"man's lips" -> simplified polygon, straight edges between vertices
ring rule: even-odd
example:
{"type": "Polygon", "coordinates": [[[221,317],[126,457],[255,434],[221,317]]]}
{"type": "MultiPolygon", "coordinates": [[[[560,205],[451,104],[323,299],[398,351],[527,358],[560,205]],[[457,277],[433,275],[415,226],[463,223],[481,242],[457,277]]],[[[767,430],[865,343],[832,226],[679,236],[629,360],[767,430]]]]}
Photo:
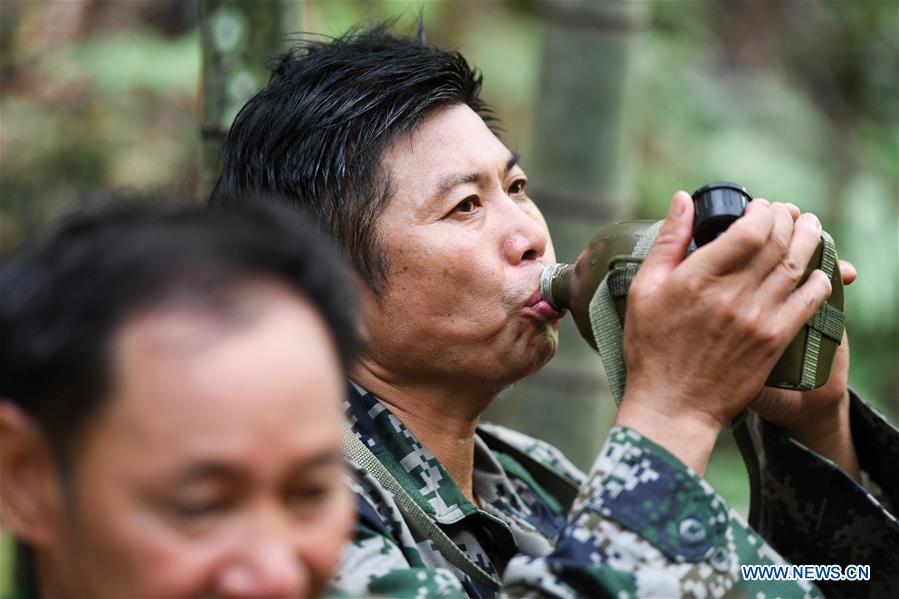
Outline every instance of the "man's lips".
{"type": "Polygon", "coordinates": [[[525,312],[536,316],[543,320],[550,321],[555,321],[560,319],[565,315],[565,311],[556,309],[542,298],[538,289],[527,300],[524,310],[525,312]]]}

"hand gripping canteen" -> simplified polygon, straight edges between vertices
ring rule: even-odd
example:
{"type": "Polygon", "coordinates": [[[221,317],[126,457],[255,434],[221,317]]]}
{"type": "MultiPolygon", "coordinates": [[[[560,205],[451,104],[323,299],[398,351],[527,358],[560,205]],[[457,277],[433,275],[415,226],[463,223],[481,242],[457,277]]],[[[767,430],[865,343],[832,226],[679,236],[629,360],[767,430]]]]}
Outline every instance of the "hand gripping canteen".
{"type": "MultiPolygon", "coordinates": [[[[582,251],[574,264],[557,263],[546,267],[541,278],[541,296],[556,308],[569,310],[581,335],[600,354],[616,402],[620,402],[624,394],[626,375],[622,346],[628,289],[641,264],[654,242],[663,221],[638,220],[614,224],[600,230],[582,251]]],[[[819,387],[827,381],[844,330],[843,289],[833,238],[822,230],[821,240],[801,280],[800,286],[814,269],[820,269],[831,279],[832,294],[797,334],[773,368],[766,381],[767,386],[804,391],[819,387]]],[[[689,251],[712,241],[743,213],[752,196],[742,187],[734,183],[716,182],[702,187],[692,194],[695,207],[693,242],[689,251]]]]}

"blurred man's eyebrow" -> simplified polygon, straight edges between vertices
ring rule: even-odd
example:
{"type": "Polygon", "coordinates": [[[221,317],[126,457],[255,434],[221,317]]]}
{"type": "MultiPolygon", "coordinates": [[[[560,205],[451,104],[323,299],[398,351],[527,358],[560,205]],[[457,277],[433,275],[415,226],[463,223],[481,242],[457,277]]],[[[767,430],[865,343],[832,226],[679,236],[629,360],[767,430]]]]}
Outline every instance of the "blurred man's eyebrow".
{"type": "Polygon", "coordinates": [[[207,479],[235,479],[241,476],[240,469],[226,462],[214,460],[200,460],[191,463],[178,472],[175,478],[178,482],[185,483],[207,479]]]}
{"type": "MultiPolygon", "coordinates": [[[[471,173],[454,173],[445,175],[438,181],[434,195],[436,197],[442,197],[448,193],[457,186],[465,184],[480,184],[483,180],[483,174],[475,172],[471,173]]],[[[505,169],[506,174],[514,168],[520,162],[520,155],[516,152],[511,152],[506,162],[505,169]]]]}
{"type": "Polygon", "coordinates": [[[331,465],[337,462],[342,462],[344,455],[342,449],[329,449],[297,462],[293,468],[309,469],[331,465]]]}
{"type": "MultiPolygon", "coordinates": [[[[228,479],[235,480],[246,476],[246,470],[229,462],[213,459],[199,460],[188,465],[175,476],[176,480],[183,483],[212,479],[226,480],[228,479]]],[[[305,471],[332,465],[341,462],[343,458],[343,452],[339,449],[329,449],[296,461],[289,467],[292,472],[305,471]]]]}

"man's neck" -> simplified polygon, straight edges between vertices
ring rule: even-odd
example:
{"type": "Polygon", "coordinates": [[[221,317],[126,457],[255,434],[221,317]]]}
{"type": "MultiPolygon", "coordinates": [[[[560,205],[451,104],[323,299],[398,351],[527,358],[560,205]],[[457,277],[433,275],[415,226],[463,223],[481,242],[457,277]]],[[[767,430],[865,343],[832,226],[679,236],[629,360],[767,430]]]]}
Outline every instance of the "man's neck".
{"type": "Polygon", "coordinates": [[[361,364],[352,372],[352,380],[376,396],[416,437],[440,462],[466,498],[474,504],[479,505],[473,493],[474,439],[480,415],[494,397],[486,395],[482,397],[454,390],[429,386],[411,385],[393,381],[386,381],[361,364]]]}

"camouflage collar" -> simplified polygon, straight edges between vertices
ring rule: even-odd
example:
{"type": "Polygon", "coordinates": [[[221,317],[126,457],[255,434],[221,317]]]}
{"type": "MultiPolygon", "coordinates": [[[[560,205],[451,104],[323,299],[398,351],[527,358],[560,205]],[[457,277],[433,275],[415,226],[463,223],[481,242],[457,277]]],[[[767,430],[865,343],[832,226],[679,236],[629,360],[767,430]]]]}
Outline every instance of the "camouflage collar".
{"type": "MultiPolygon", "coordinates": [[[[467,499],[438,460],[395,415],[390,412],[378,398],[350,380],[348,398],[345,404],[346,416],[351,427],[379,460],[426,513],[442,524],[452,524],[472,514],[499,520],[496,516],[480,510],[467,499]]],[[[514,487],[508,479],[502,466],[481,438],[475,437],[474,488],[482,499],[489,502],[497,494],[495,490],[485,497],[487,489],[502,489],[498,493],[506,498],[512,498],[514,503],[521,503],[514,487]]]]}

